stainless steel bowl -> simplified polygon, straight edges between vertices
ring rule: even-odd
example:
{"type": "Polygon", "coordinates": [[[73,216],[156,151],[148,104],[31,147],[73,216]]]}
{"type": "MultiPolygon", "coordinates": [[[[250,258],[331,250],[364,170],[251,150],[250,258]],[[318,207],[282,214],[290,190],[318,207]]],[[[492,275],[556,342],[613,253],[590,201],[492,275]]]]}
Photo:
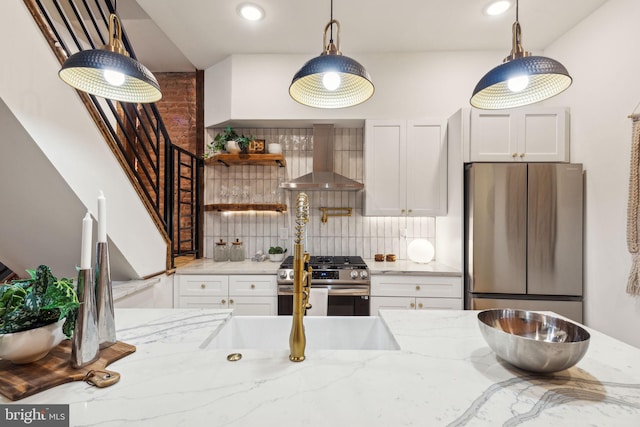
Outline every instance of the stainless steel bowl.
{"type": "Polygon", "coordinates": [[[560,371],[568,368],[580,361],[588,349],[590,338],[590,334],[583,328],[573,323],[557,317],[540,313],[523,310],[507,309],[492,309],[483,311],[478,314],[479,327],[484,338],[491,349],[500,357],[516,367],[533,372],[547,373],[560,371]]]}

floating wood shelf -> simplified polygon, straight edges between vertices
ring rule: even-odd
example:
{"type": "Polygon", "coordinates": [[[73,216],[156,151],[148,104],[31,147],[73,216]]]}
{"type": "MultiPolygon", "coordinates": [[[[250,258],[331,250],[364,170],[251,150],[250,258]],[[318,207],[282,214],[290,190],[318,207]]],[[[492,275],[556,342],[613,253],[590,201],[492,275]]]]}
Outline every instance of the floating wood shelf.
{"type": "Polygon", "coordinates": [[[287,165],[283,154],[217,154],[212,157],[205,160],[205,164],[213,165],[217,164],[221,164],[227,167],[234,165],[267,165],[265,166],[276,165],[283,167],[287,165]]]}
{"type": "Polygon", "coordinates": [[[264,203],[262,204],[210,204],[204,205],[204,210],[208,212],[241,211],[265,211],[286,212],[287,208],[286,204],[274,203],[264,203]]]}

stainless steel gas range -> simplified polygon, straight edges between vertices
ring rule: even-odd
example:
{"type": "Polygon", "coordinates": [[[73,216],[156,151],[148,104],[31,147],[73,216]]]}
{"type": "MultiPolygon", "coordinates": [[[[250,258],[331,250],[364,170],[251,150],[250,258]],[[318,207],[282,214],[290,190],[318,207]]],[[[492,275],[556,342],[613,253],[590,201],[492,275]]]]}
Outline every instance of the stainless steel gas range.
{"type": "MultiPolygon", "coordinates": [[[[311,256],[309,263],[312,277],[311,288],[328,288],[328,302],[327,315],[332,316],[368,316],[370,312],[370,280],[368,267],[362,258],[358,256],[311,256]]],[[[278,315],[290,315],[292,311],[293,277],[293,257],[289,256],[281,265],[277,275],[278,291],[278,315]]]]}

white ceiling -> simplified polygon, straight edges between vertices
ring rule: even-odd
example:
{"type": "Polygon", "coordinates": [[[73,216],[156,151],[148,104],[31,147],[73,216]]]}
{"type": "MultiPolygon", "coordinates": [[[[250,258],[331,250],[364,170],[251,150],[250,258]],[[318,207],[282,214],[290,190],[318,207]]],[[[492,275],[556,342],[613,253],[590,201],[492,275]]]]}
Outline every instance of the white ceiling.
{"type": "MultiPolygon", "coordinates": [[[[231,54],[295,53],[316,56],[322,51],[322,32],[330,17],[330,0],[123,0],[118,5],[118,12],[139,60],[153,71],[183,71],[208,68],[231,54]],[[244,21],[236,12],[237,5],[245,1],[251,1],[262,6],[266,12],[266,18],[258,22],[244,21]]],[[[345,55],[357,58],[357,53],[406,52],[419,52],[439,50],[498,50],[507,56],[511,48],[511,26],[515,19],[515,6],[501,17],[484,16],[482,10],[491,0],[335,0],[333,17],[341,23],[341,50],[345,55]]],[[[519,20],[522,26],[524,49],[539,53],[608,0],[520,0],[519,20]]]]}

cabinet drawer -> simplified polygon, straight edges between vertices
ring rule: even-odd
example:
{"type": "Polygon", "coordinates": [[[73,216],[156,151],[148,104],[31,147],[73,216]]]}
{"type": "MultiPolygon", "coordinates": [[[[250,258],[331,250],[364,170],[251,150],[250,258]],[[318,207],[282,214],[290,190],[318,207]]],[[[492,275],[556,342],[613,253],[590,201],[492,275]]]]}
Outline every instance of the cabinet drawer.
{"type": "Polygon", "coordinates": [[[277,286],[275,276],[269,275],[233,275],[229,277],[229,296],[277,296],[277,286]]]}
{"type": "Polygon", "coordinates": [[[185,296],[178,298],[178,304],[177,308],[205,308],[216,309],[229,308],[228,302],[228,298],[226,296],[212,297],[203,297],[185,296]]]}
{"type": "Polygon", "coordinates": [[[396,296],[419,297],[450,298],[462,298],[462,280],[460,277],[438,276],[372,276],[371,283],[371,296],[396,296]]]}
{"type": "Polygon", "coordinates": [[[240,297],[232,297],[229,298],[229,308],[233,308],[233,315],[260,315],[264,316],[269,315],[277,315],[277,296],[240,297]]]}
{"type": "Polygon", "coordinates": [[[228,276],[222,276],[209,275],[205,276],[191,275],[182,275],[179,277],[178,290],[178,296],[228,296],[228,276]]]}
{"type": "Polygon", "coordinates": [[[379,310],[411,310],[415,308],[415,298],[411,297],[370,297],[370,314],[377,317],[379,310]]]}
{"type": "Polygon", "coordinates": [[[416,309],[420,310],[437,309],[446,309],[463,310],[463,302],[462,298],[416,298],[416,309]]]}

